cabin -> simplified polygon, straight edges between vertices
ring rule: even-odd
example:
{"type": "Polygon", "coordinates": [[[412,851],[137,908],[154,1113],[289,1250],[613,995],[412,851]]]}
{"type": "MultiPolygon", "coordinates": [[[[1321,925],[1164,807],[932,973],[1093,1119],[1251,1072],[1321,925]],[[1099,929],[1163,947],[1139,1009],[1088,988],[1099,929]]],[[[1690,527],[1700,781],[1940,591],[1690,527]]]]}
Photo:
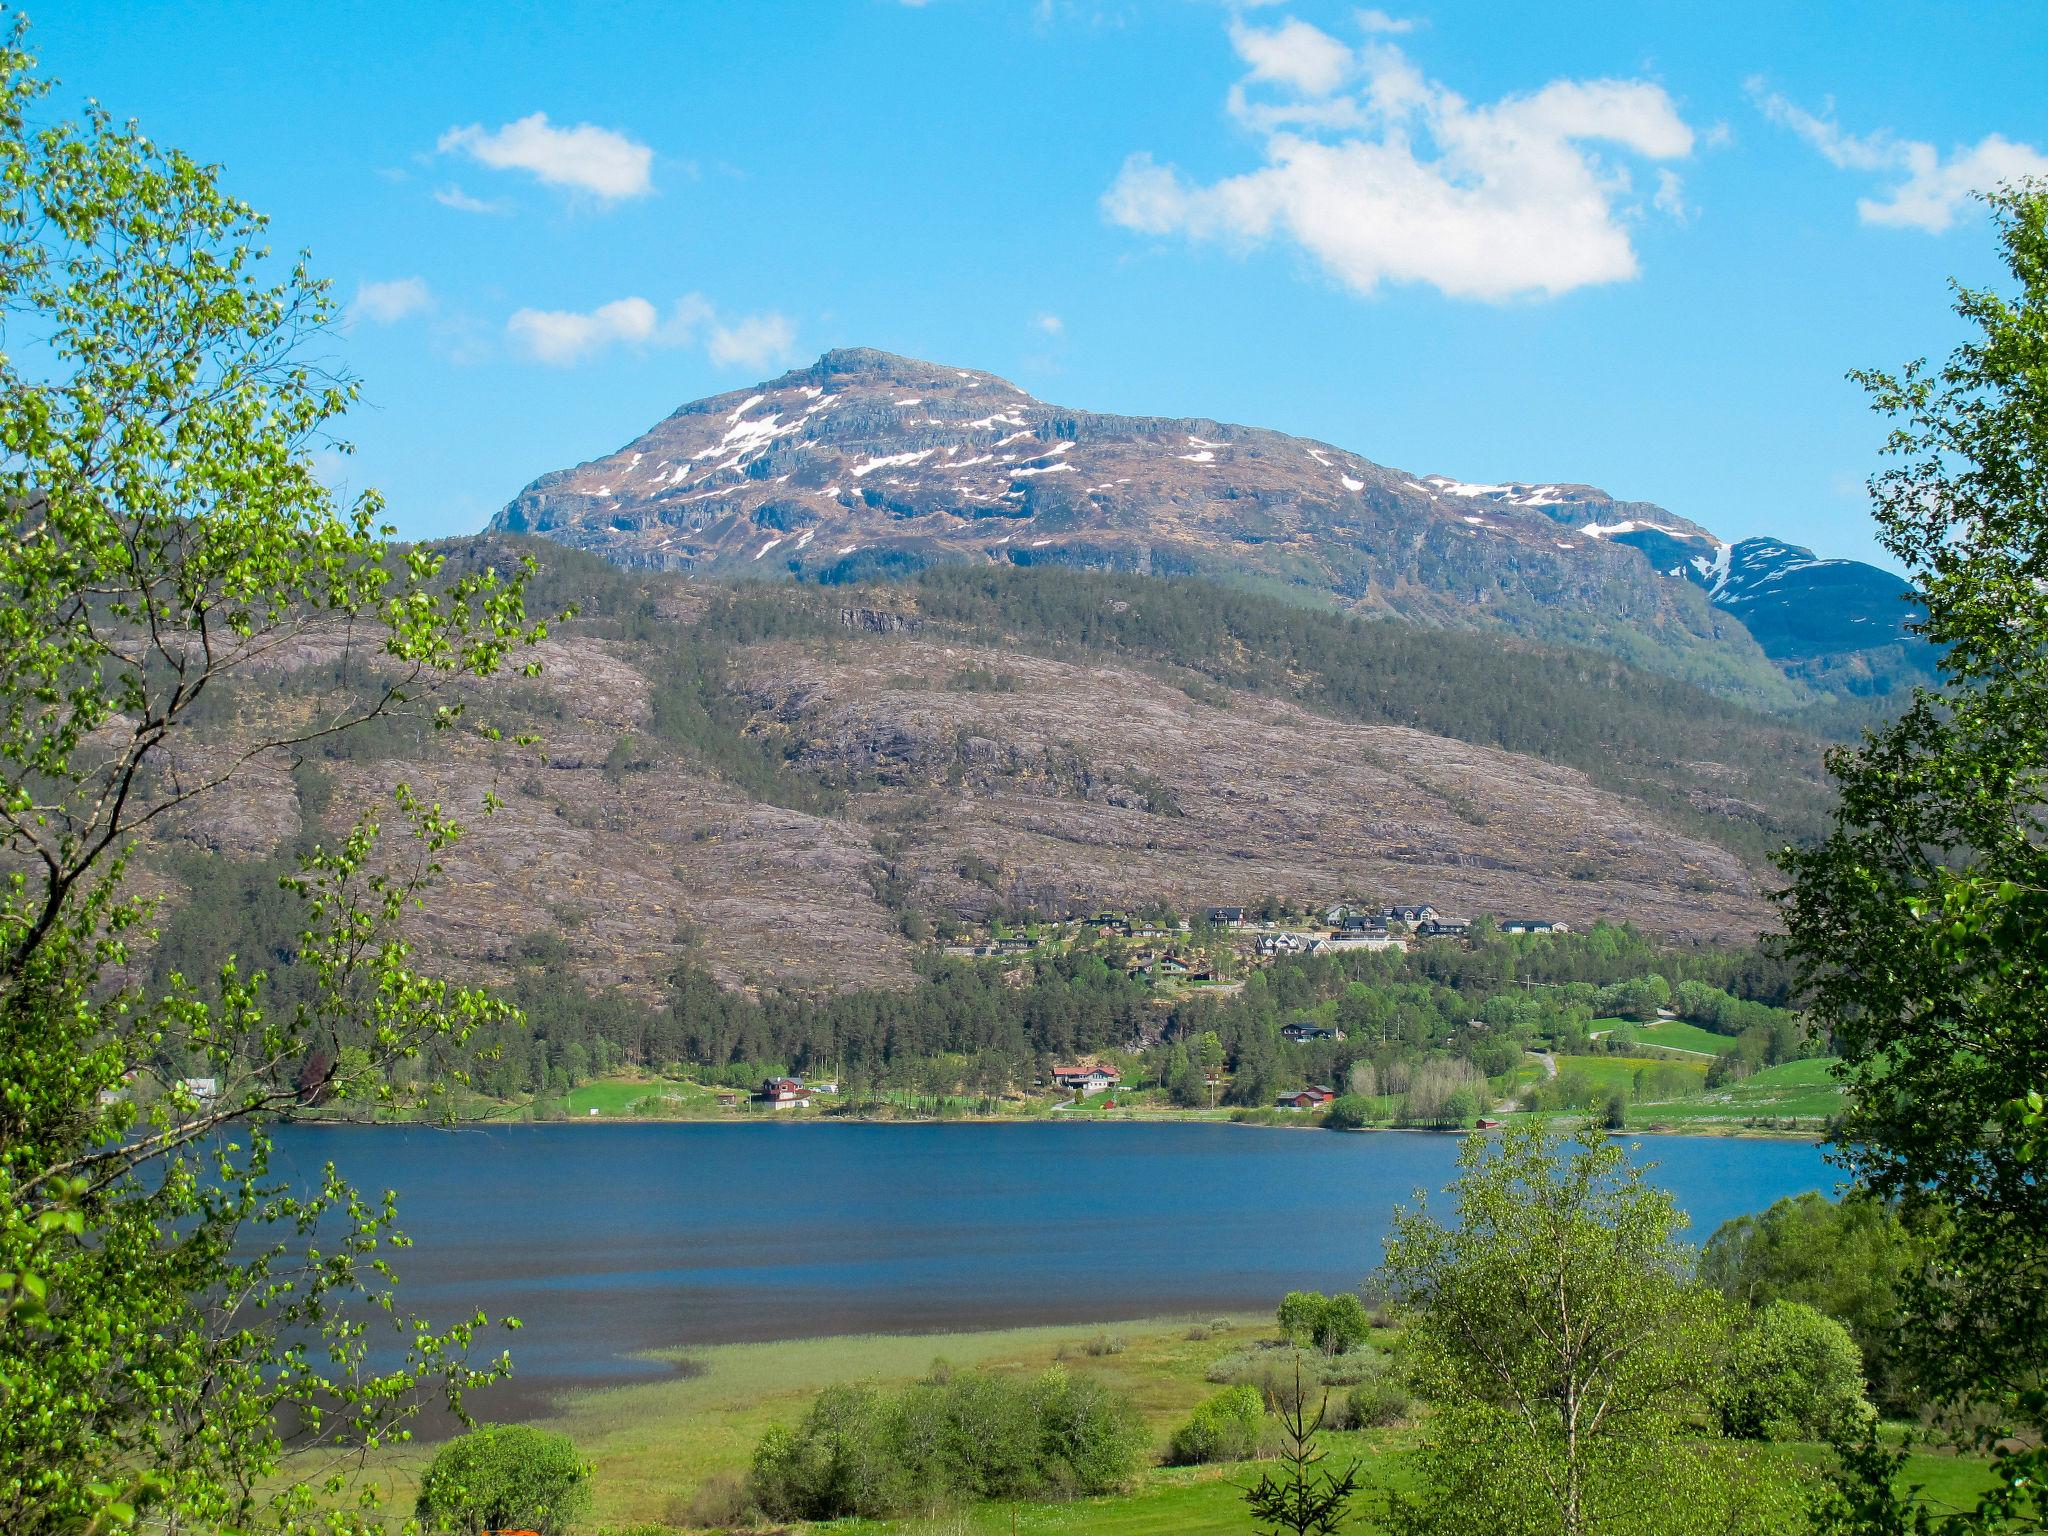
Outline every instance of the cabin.
{"type": "Polygon", "coordinates": [[[1448,937],[1461,938],[1469,935],[1471,925],[1469,920],[1438,917],[1426,921],[1417,925],[1417,932],[1424,937],[1448,937]]]}
{"type": "Polygon", "coordinates": [[[219,1096],[219,1082],[215,1076],[181,1078],[181,1086],[202,1107],[212,1105],[219,1096]]]}
{"type": "Polygon", "coordinates": [[[800,1109],[809,1105],[811,1091],[800,1079],[785,1077],[772,1077],[765,1080],[761,1089],[753,1095],[753,1101],[775,1110],[800,1109]]]}
{"type": "Polygon", "coordinates": [[[1212,906],[1206,909],[1206,919],[1212,925],[1222,927],[1242,927],[1245,922],[1245,911],[1242,907],[1230,906],[1212,906]]]}
{"type": "Polygon", "coordinates": [[[1498,926],[1502,934],[1563,934],[1571,931],[1566,923],[1551,920],[1515,918],[1501,920],[1498,926]]]}
{"type": "Polygon", "coordinates": [[[1320,1108],[1333,1101],[1336,1095],[1330,1088],[1321,1086],[1310,1086],[1294,1092],[1278,1095],[1275,1107],[1296,1112],[1304,1112],[1320,1108]]]}
{"type": "Polygon", "coordinates": [[[717,1101],[722,1108],[737,1108],[741,1098],[740,1093],[734,1090],[725,1090],[717,1093],[717,1101]]]}
{"type": "Polygon", "coordinates": [[[1055,1065],[1052,1069],[1053,1080],[1059,1088],[1073,1091],[1084,1097],[1095,1095],[1113,1088],[1120,1082],[1120,1073],[1115,1069],[1093,1064],[1055,1065]]]}
{"type": "Polygon", "coordinates": [[[1284,1025],[1280,1032],[1283,1038],[1293,1043],[1304,1043],[1316,1041],[1340,1041],[1344,1038],[1341,1032],[1334,1028],[1319,1025],[1309,1021],[1301,1020],[1284,1025]]]}

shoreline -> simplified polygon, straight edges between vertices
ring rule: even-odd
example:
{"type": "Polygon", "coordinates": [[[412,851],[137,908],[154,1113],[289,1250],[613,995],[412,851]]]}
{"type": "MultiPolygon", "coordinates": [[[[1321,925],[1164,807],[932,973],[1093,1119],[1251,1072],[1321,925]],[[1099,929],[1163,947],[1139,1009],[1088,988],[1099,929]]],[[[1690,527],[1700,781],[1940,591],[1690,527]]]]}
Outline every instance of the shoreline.
{"type": "MultiPolygon", "coordinates": [[[[1440,1128],[1390,1125],[1337,1129],[1311,1123],[1251,1122],[1220,1118],[1184,1118],[1168,1114],[1104,1116],[978,1116],[917,1117],[801,1114],[766,1114],[718,1117],[605,1115],[522,1118],[504,1115],[447,1121],[413,1120],[371,1121],[296,1115],[282,1124],[376,1131],[411,1129],[449,1130],[532,1129],[575,1126],[641,1128],[695,1126],[734,1129],[847,1126],[913,1128],[1021,1127],[1060,1124],[1087,1126],[1180,1126],[1291,1133],[1317,1132],[1337,1136],[1407,1135],[1456,1138],[1491,1135],[1496,1127],[1440,1128]]],[[[1700,1124],[1629,1127],[1606,1130],[1610,1139],[1652,1138],[1781,1141],[1826,1145],[1825,1128],[1767,1128],[1708,1122],[1700,1124]]],[[[1571,1116],[1546,1117],[1575,1131],[1571,1116]]]]}

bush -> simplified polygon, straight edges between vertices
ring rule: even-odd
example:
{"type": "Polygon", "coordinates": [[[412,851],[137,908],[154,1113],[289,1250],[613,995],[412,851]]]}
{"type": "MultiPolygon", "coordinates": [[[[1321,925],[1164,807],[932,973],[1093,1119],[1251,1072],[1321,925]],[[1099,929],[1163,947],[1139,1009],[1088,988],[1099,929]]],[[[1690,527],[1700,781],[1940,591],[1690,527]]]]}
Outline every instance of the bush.
{"type": "Polygon", "coordinates": [[[1333,1100],[1325,1112],[1322,1123],[1326,1128],[1349,1130],[1364,1128],[1372,1123],[1375,1107],[1371,1101],[1354,1094],[1344,1094],[1333,1100]]]}
{"type": "Polygon", "coordinates": [[[726,1529],[750,1524],[756,1512],[755,1504],[743,1479],[730,1473],[720,1473],[707,1478],[687,1500],[677,1498],[672,1500],[666,1513],[670,1524],[702,1529],[726,1529]]]}
{"type": "Polygon", "coordinates": [[[940,1370],[891,1397],[868,1386],[839,1386],[821,1393],[797,1428],[772,1427],[756,1448],[747,1489],[751,1501],[774,1519],[826,1520],[849,1516],[883,1518],[935,1509],[956,1501],[1089,1495],[1122,1487],[1135,1473],[1145,1445],[1142,1426],[1129,1400],[1092,1381],[1076,1381],[1057,1367],[1034,1379],[940,1370]]]}
{"type": "Polygon", "coordinates": [[[1411,1394],[1395,1372],[1383,1367],[1350,1389],[1345,1399],[1345,1417],[1350,1428],[1383,1428],[1402,1423],[1410,1416],[1413,1406],[1411,1394]]]}
{"type": "Polygon", "coordinates": [[[1312,1345],[1328,1354],[1342,1354],[1366,1342],[1371,1326],[1360,1298],[1349,1292],[1327,1297],[1320,1293],[1296,1291],[1287,1293],[1277,1309],[1277,1322],[1283,1336],[1295,1345],[1312,1345]]]}
{"type": "Polygon", "coordinates": [[[530,1529],[542,1536],[564,1536],[588,1508],[590,1471],[566,1436],[519,1425],[485,1426],[441,1446],[421,1480],[414,1511],[429,1530],[469,1532],[490,1529],[530,1529]]]}
{"type": "Polygon", "coordinates": [[[1257,1388],[1247,1385],[1238,1385],[1217,1393],[1197,1408],[1189,1420],[1173,1433],[1167,1456],[1168,1465],[1189,1465],[1246,1460],[1257,1454],[1264,1430],[1265,1402],[1257,1388]]]}
{"type": "Polygon", "coordinates": [[[1852,1437],[1875,1417],[1862,1380],[1860,1352],[1842,1324],[1802,1303],[1778,1299],[1758,1313],[1737,1335],[1714,1401],[1725,1434],[1753,1440],[1820,1440],[1852,1437]]]}

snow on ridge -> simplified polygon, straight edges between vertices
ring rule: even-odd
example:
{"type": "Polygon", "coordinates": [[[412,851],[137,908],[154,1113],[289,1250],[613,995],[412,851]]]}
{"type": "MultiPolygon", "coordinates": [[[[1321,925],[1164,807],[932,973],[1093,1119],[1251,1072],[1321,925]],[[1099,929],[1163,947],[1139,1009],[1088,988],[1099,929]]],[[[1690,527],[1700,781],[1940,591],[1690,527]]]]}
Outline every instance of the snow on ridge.
{"type": "Polygon", "coordinates": [[[1187,443],[1190,447],[1199,448],[1214,448],[1224,446],[1222,442],[1207,440],[1195,435],[1190,434],[1187,438],[1187,443]]]}
{"type": "Polygon", "coordinates": [[[898,407],[907,407],[922,403],[922,396],[913,396],[897,399],[893,404],[898,407]]]}
{"type": "Polygon", "coordinates": [[[1346,490],[1354,493],[1362,491],[1365,486],[1365,481],[1346,475],[1340,475],[1340,482],[1346,490]]]}
{"type": "Polygon", "coordinates": [[[756,394],[745,401],[731,412],[726,418],[729,424],[736,423],[754,406],[763,402],[767,398],[763,395],[756,394]]]}
{"type": "Polygon", "coordinates": [[[1021,477],[1075,471],[1075,466],[1065,461],[1036,466],[1028,465],[1018,467],[1011,472],[1015,476],[1021,477]]]}
{"type": "Polygon", "coordinates": [[[1212,451],[1205,449],[1198,452],[1178,455],[1179,459],[1190,462],[1202,464],[1214,463],[1215,456],[1212,451]]]}
{"type": "Polygon", "coordinates": [[[873,457],[866,464],[855,466],[851,472],[855,478],[861,478],[876,470],[895,465],[908,465],[920,462],[935,450],[929,448],[892,455],[873,457]]]}
{"type": "Polygon", "coordinates": [[[784,540],[784,535],[776,535],[768,539],[752,558],[757,562],[784,540]]]}
{"type": "Polygon", "coordinates": [[[1325,467],[1334,467],[1330,459],[1322,452],[1316,449],[1311,448],[1305,450],[1307,454],[1325,467]]]}

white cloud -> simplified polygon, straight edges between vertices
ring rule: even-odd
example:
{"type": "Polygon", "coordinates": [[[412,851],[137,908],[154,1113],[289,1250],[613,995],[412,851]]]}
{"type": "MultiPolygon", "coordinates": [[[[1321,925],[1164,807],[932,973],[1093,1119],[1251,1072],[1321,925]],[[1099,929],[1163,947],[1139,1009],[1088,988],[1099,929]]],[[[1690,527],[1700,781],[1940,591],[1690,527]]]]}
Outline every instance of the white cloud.
{"type": "Polygon", "coordinates": [[[536,112],[491,131],[478,124],[448,129],[437,141],[438,152],[461,152],[492,169],[526,170],[544,183],[589,193],[607,202],[650,195],[653,150],[619,133],[590,124],[559,127],[552,125],[544,112],[536,112]]]}
{"type": "Polygon", "coordinates": [[[707,354],[712,362],[720,366],[742,365],[754,368],[764,368],[788,355],[794,343],[794,325],[785,317],[773,312],[743,317],[729,324],[714,323],[707,345],[707,354]]]}
{"type": "Polygon", "coordinates": [[[762,367],[787,355],[794,342],[794,325],[783,316],[771,312],[720,322],[714,306],[703,295],[692,293],[677,301],[665,316],[645,297],[630,296],[583,311],[521,308],[508,319],[505,330],[515,347],[533,360],[563,368],[591,360],[618,345],[646,348],[687,348],[703,337],[705,353],[714,364],[762,367]]]}
{"type": "Polygon", "coordinates": [[[2022,178],[2048,176],[2048,155],[1993,132],[1972,146],[1955,146],[1945,158],[1931,143],[1898,138],[1884,129],[1864,136],[1846,132],[1833,120],[1831,104],[1822,114],[1811,113],[1754,79],[1748,82],[1752,97],[1766,116],[1806,139],[1836,168],[1885,176],[1892,182],[1883,197],[1858,199],[1859,218],[1867,224],[1943,232],[1953,224],[1963,203],[1973,195],[2022,178]]]}
{"type": "MultiPolygon", "coordinates": [[[[1232,22],[1232,41],[1252,70],[1228,95],[1232,114],[1264,139],[1264,166],[1203,186],[1143,153],[1131,155],[1102,200],[1107,218],[1138,232],[1247,247],[1273,242],[1295,244],[1350,289],[1368,295],[1385,282],[1424,282],[1453,297],[1497,301],[1634,278],[1639,270],[1628,221],[1638,209],[1629,162],[1683,160],[1694,148],[1694,135],[1663,88],[1647,81],[1559,79],[1532,92],[1476,105],[1424,76],[1395,44],[1369,38],[1354,49],[1292,20],[1263,33],[1232,22]]],[[[1677,179],[1659,182],[1653,204],[1666,212],[1681,206],[1677,179]]]]}
{"type": "Polygon", "coordinates": [[[1230,26],[1231,41],[1239,57],[1251,68],[1247,80],[1285,85],[1308,96],[1328,96],[1344,82],[1354,66],[1350,48],[1313,26],[1290,17],[1272,30],[1253,28],[1234,18],[1230,26]]]}
{"type": "Polygon", "coordinates": [[[582,361],[618,343],[640,343],[654,339],[659,319],[655,307],[644,298],[633,296],[607,303],[587,312],[520,309],[507,321],[507,333],[533,359],[557,366],[569,366],[582,361]]]}
{"type": "Polygon", "coordinates": [[[1049,335],[1056,336],[1063,334],[1064,324],[1062,319],[1059,315],[1049,312],[1044,312],[1035,316],[1032,323],[1036,328],[1049,335]]]}
{"type": "Polygon", "coordinates": [[[1381,10],[1368,8],[1359,10],[1356,14],[1356,21],[1362,31],[1374,34],[1405,34],[1413,31],[1416,24],[1412,19],[1396,18],[1381,10]]]}
{"type": "Polygon", "coordinates": [[[423,278],[413,276],[389,280],[360,282],[346,312],[346,319],[352,323],[365,321],[379,325],[389,325],[429,310],[434,305],[431,293],[423,278]]]}
{"type": "Polygon", "coordinates": [[[444,206],[459,211],[480,214],[498,214],[509,211],[504,203],[477,198],[466,192],[460,185],[452,183],[433,192],[434,201],[444,206]]]}

